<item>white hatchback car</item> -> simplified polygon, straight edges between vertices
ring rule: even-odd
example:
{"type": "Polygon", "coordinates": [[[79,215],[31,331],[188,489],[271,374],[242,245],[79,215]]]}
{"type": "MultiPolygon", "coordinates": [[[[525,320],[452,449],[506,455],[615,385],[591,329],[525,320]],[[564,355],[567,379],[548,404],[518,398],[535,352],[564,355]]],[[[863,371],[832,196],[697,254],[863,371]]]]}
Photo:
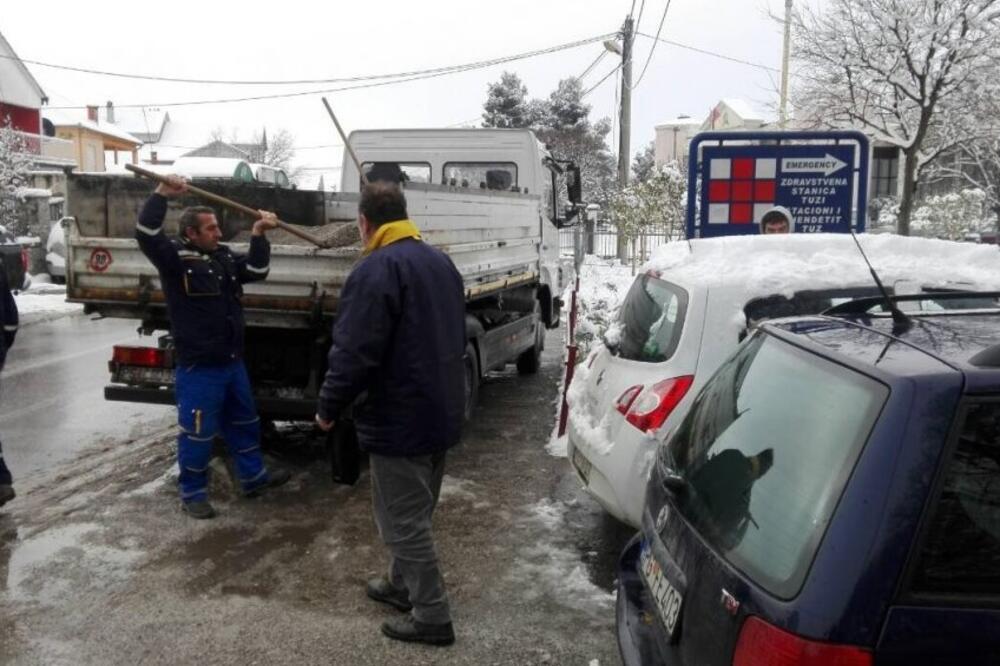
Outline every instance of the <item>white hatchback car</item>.
{"type": "MultiPolygon", "coordinates": [[[[815,314],[852,298],[879,295],[865,261],[849,234],[781,235],[728,237],[675,242],[661,247],[634,282],[602,343],[577,368],[566,398],[570,406],[568,429],[568,457],[588,492],[614,517],[639,527],[648,473],[659,441],[682,419],[698,390],[758,321],[797,314],[815,314]]],[[[1000,289],[1000,260],[996,247],[882,234],[857,237],[887,289],[898,294],[923,290],[1000,289]]]]}

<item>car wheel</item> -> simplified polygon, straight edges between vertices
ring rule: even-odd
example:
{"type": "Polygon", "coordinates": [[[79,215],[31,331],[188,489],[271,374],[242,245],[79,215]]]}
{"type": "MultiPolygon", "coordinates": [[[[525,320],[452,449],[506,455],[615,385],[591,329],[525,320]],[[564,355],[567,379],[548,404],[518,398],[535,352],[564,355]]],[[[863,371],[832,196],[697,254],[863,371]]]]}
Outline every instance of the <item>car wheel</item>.
{"type": "Polygon", "coordinates": [[[466,422],[470,420],[478,399],[478,395],[480,376],[479,370],[480,366],[475,346],[469,341],[466,346],[464,359],[465,373],[465,399],[464,418],[466,422]]]}

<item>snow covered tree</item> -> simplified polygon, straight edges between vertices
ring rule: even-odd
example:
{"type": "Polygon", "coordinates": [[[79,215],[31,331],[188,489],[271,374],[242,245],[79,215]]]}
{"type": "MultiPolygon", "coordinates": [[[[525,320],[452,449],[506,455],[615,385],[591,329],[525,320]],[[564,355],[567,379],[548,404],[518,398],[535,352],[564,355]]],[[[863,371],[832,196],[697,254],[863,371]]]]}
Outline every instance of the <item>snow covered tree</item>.
{"type": "Polygon", "coordinates": [[[632,168],[632,175],[634,180],[641,182],[648,180],[655,172],[655,142],[651,141],[644,149],[636,153],[633,159],[632,168]]]}
{"type": "Polygon", "coordinates": [[[483,127],[506,128],[520,128],[527,127],[530,123],[528,115],[527,89],[517,74],[505,71],[501,76],[500,82],[488,84],[487,100],[484,106],[483,121],[483,127]]]}
{"type": "Polygon", "coordinates": [[[604,118],[592,123],[589,117],[592,107],[583,102],[583,91],[578,78],[563,79],[548,98],[528,100],[526,88],[515,74],[505,72],[498,83],[490,84],[488,97],[484,107],[484,127],[524,127],[532,129],[543,143],[547,144],[555,157],[571,160],[580,167],[585,200],[601,204],[606,202],[608,192],[613,189],[615,174],[615,161],[608,148],[606,139],[611,129],[610,119],[604,118]]]}
{"type": "Polygon", "coordinates": [[[0,123],[0,224],[16,235],[23,235],[27,233],[26,220],[20,213],[20,205],[23,200],[22,190],[29,184],[29,174],[33,163],[32,159],[26,152],[24,142],[20,135],[10,128],[8,119],[7,123],[0,123]]]}
{"type": "MultiPolygon", "coordinates": [[[[609,206],[609,215],[619,234],[633,244],[651,228],[655,227],[671,239],[683,239],[685,226],[687,178],[682,167],[677,162],[670,162],[657,169],[646,180],[634,182],[612,195],[609,206]]],[[[633,255],[646,255],[645,248],[640,248],[633,255]]]]}
{"type": "Polygon", "coordinates": [[[921,235],[960,241],[969,233],[981,233],[994,227],[993,222],[984,215],[986,196],[983,190],[970,188],[961,191],[930,197],[919,207],[915,210],[913,217],[913,230],[921,235]]]}
{"type": "Polygon", "coordinates": [[[909,234],[916,185],[924,172],[937,158],[983,132],[968,111],[979,89],[995,77],[1000,45],[1000,0],[830,0],[819,10],[807,6],[794,13],[792,28],[796,61],[794,95],[799,118],[807,123],[834,128],[857,127],[881,141],[898,147],[903,155],[898,223],[899,234],[909,234]]]}

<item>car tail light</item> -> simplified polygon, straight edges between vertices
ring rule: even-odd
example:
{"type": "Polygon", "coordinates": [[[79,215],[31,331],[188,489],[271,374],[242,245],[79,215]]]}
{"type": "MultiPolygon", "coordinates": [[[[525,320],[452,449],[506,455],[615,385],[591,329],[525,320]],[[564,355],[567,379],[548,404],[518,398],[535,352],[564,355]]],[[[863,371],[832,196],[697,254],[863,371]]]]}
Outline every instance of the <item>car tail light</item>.
{"type": "Polygon", "coordinates": [[[732,662],[734,666],[871,666],[873,659],[870,651],[856,646],[835,644],[808,640],[778,628],[756,617],[749,617],[743,624],[738,639],[732,662]]]}
{"type": "MultiPolygon", "coordinates": [[[[633,397],[625,411],[621,411],[621,397],[619,401],[619,410],[626,415],[626,420],[641,431],[645,432],[659,428],[669,416],[689,390],[694,380],[693,376],[687,375],[664,380],[655,384],[637,400],[638,392],[633,397]]],[[[643,387],[639,386],[631,389],[638,388],[641,394],[643,387]]]]}
{"type": "Polygon", "coordinates": [[[642,391],[644,387],[641,385],[637,385],[629,388],[617,399],[615,405],[620,414],[626,415],[637,397],[642,391]]]}
{"type": "Polygon", "coordinates": [[[22,266],[24,271],[28,271],[30,263],[30,254],[28,249],[22,246],[20,257],[22,266]]]}
{"type": "Polygon", "coordinates": [[[121,346],[115,345],[113,349],[112,363],[135,366],[163,368],[171,367],[171,360],[167,350],[158,348],[121,346]]]}

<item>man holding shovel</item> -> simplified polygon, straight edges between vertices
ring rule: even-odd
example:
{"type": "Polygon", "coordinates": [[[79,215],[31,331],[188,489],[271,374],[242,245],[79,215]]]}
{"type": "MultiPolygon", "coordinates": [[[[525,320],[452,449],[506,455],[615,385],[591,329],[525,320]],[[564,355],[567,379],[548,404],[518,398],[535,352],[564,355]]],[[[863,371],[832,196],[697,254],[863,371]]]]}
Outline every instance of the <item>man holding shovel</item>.
{"type": "Polygon", "coordinates": [[[216,515],[207,498],[208,471],[214,437],[222,435],[235,461],[244,496],[255,496],[290,479],[287,470],[276,470],[268,475],[260,450],[260,424],[243,358],[244,320],[241,302],[242,284],[267,278],[271,249],[265,233],[279,225],[274,213],[258,210],[260,218],[254,223],[248,255],[237,254],[221,243],[221,232],[213,209],[201,206],[189,207],[181,214],[178,239],[168,239],[161,228],[167,211],[167,198],[187,192],[185,180],[169,175],[146,201],[139,215],[135,234],[141,250],[158,270],[167,305],[175,349],[176,380],[175,387],[178,406],[178,455],[180,496],[184,510],[194,518],[205,519],[216,515]]]}

